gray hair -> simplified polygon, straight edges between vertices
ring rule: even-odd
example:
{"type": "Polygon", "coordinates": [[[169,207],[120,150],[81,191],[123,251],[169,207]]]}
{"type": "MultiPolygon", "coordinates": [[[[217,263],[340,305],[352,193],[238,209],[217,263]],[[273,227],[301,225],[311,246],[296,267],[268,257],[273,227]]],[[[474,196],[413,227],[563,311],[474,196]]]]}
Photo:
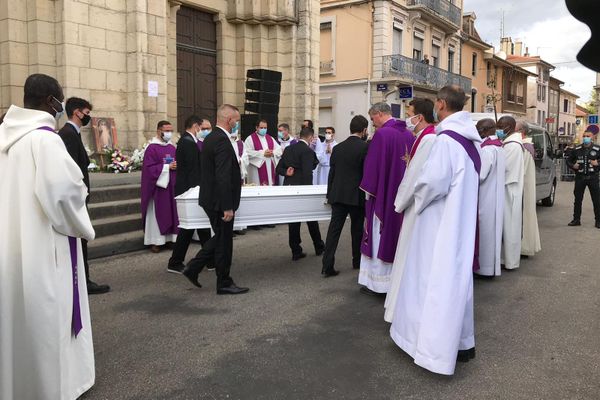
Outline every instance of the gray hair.
{"type": "Polygon", "coordinates": [[[528,136],[530,130],[529,125],[526,121],[522,120],[518,120],[516,124],[516,131],[521,132],[527,136],[528,136]]]}
{"type": "Polygon", "coordinates": [[[392,111],[390,105],[385,102],[378,102],[380,103],[373,104],[369,110],[369,115],[371,115],[379,112],[385,114],[391,115],[392,111]]]}

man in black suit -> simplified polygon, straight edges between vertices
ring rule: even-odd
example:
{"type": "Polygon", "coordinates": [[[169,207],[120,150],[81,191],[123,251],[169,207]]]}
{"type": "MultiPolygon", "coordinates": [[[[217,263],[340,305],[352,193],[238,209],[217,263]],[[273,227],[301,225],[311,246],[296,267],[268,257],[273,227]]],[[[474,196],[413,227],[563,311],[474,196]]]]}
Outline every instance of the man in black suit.
{"type": "MultiPolygon", "coordinates": [[[[90,162],[88,155],[81,138],[80,131],[82,126],[86,126],[91,120],[90,113],[92,109],[92,105],[87,101],[80,98],[72,97],[67,100],[65,107],[68,119],[67,123],[59,130],[58,134],[63,141],[69,154],[79,167],[83,175],[83,179],[88,191],[88,196],[86,199],[86,206],[89,200],[90,183],[88,169],[90,162]]],[[[81,239],[83,257],[86,277],[88,294],[102,294],[110,291],[109,285],[100,285],[90,280],[89,275],[87,240],[81,239]]]]}
{"type": "MultiPolygon", "coordinates": [[[[283,185],[312,185],[313,181],[313,171],[318,164],[318,161],[315,152],[308,146],[314,135],[314,129],[305,126],[301,131],[298,143],[292,144],[285,149],[281,159],[278,164],[276,170],[278,174],[284,176],[283,185]]],[[[289,223],[289,245],[292,251],[292,260],[295,261],[307,256],[300,245],[301,241],[300,232],[301,223],[289,223]]],[[[316,255],[323,255],[324,244],[321,238],[318,222],[314,221],[307,222],[310,235],[313,241],[316,255]]]]}
{"type": "MultiPolygon", "coordinates": [[[[185,132],[181,137],[177,145],[176,154],[177,168],[176,172],[175,197],[196,186],[200,186],[201,168],[201,147],[204,145],[197,138],[200,134],[203,119],[193,114],[185,120],[185,132]]],[[[180,228],[171,258],[169,260],[167,268],[168,272],[180,274],[185,267],[184,263],[185,257],[194,233],[194,229],[184,229],[180,228]]],[[[198,229],[197,231],[200,242],[202,246],[210,239],[210,229],[198,229]]]]}
{"type": "Polygon", "coordinates": [[[362,114],[353,118],[350,125],[351,136],[334,147],[330,161],[330,170],[328,178],[328,184],[327,199],[332,208],[332,214],[327,234],[323,261],[322,274],[326,277],[336,276],[339,272],[334,269],[335,255],[338,243],[346,218],[350,214],[351,228],[353,268],[359,270],[361,256],[360,247],[363,234],[365,210],[364,208],[365,198],[364,192],[359,188],[363,175],[363,166],[367,153],[368,145],[364,140],[367,135],[368,121],[362,114]]]}
{"type": "Polygon", "coordinates": [[[188,264],[182,273],[195,285],[201,287],[197,277],[203,268],[214,261],[217,277],[217,294],[237,294],[246,293],[250,289],[236,286],[230,275],[230,271],[232,260],[234,214],[240,205],[241,187],[241,173],[236,154],[231,144],[230,133],[236,134],[239,130],[240,113],[236,107],[225,103],[217,110],[217,127],[204,139],[201,161],[201,174],[199,203],[203,208],[209,219],[212,228],[215,234],[188,264]]]}

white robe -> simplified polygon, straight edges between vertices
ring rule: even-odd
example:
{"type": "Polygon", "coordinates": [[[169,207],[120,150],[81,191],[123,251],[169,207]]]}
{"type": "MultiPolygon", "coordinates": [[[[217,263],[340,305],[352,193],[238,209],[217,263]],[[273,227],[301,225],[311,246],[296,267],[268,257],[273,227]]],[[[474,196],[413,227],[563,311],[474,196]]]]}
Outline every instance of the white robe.
{"type": "MultiPolygon", "coordinates": [[[[503,147],[490,145],[481,148],[481,159],[482,163],[480,177],[479,206],[479,260],[480,268],[476,273],[483,276],[501,276],[501,252],[505,189],[505,156],[503,147]]],[[[496,135],[489,138],[496,140],[496,135]]]]}
{"type": "Polygon", "coordinates": [[[431,134],[423,137],[420,142],[418,147],[408,165],[402,182],[399,187],[395,201],[395,208],[396,212],[400,213],[404,212],[403,220],[392,269],[391,281],[390,286],[385,302],[385,309],[384,320],[391,323],[393,318],[398,293],[406,259],[409,244],[412,237],[414,224],[416,216],[414,205],[414,193],[416,181],[420,176],[423,166],[427,160],[436,135],[431,134]]]}
{"type": "MultiPolygon", "coordinates": [[[[523,226],[522,231],[521,254],[529,256],[534,256],[537,252],[541,251],[541,243],[536,208],[536,172],[534,159],[529,151],[524,151],[524,175],[523,198],[523,218],[522,222],[523,226]]],[[[524,138],[523,143],[532,143],[532,138],[524,138]]]]}
{"type": "Polygon", "coordinates": [[[75,339],[71,332],[73,295],[71,259],[68,236],[92,240],[95,236],[85,205],[87,191],[80,169],[70,156],[59,136],[49,131],[36,129],[43,126],[55,127],[55,119],[48,113],[11,106],[0,129],[0,253],[0,398],[8,400],[60,400],[75,399],[92,387],[95,379],[93,345],[85,274],[80,240],[77,240],[77,271],[81,316],[83,328],[75,339]]]}
{"type": "Polygon", "coordinates": [[[230,136],[231,141],[240,167],[240,171],[242,180],[246,180],[249,162],[248,153],[245,146],[245,143],[239,139],[235,137],[230,136]],[[239,156],[238,146],[238,142],[242,142],[243,147],[242,157],[239,156]]]}
{"type": "MultiPolygon", "coordinates": [[[[431,148],[429,156],[422,169],[416,183],[414,193],[414,205],[416,216],[399,290],[390,334],[395,343],[411,356],[417,365],[436,373],[450,375],[454,373],[458,350],[466,350],[474,347],[473,292],[473,275],[472,271],[475,242],[479,177],[471,159],[459,143],[448,135],[438,135],[431,148]]],[[[452,130],[473,141],[477,149],[481,140],[468,112],[459,112],[448,116],[435,131],[452,130]]]]}
{"type": "MultiPolygon", "coordinates": [[[[388,293],[391,282],[392,264],[383,261],[377,257],[368,257],[361,253],[360,268],[358,280],[359,285],[364,286],[373,291],[379,293],[388,293]]],[[[372,250],[373,254],[377,254],[377,249],[379,249],[380,239],[380,230],[381,222],[377,216],[373,214],[372,233],[372,250]]],[[[370,196],[366,193],[367,199],[370,196]]]]}
{"type": "Polygon", "coordinates": [[[266,136],[258,136],[262,146],[262,150],[255,150],[253,140],[251,136],[248,136],[245,141],[245,149],[248,154],[249,162],[247,176],[247,183],[259,186],[260,184],[258,169],[266,163],[266,167],[269,183],[270,186],[274,185],[277,177],[276,172],[273,176],[270,164],[275,168],[282,154],[282,151],[280,146],[274,138],[273,140],[274,144],[273,151],[273,157],[265,157],[264,152],[269,148],[268,145],[266,136]]]}
{"type": "Polygon", "coordinates": [[[522,205],[524,178],[524,150],[522,144],[521,133],[514,133],[504,140],[504,147],[506,163],[504,211],[503,236],[503,249],[502,253],[504,264],[506,269],[515,269],[519,267],[520,263],[522,230],[522,205]]]}
{"type": "MultiPolygon", "coordinates": [[[[316,153],[319,163],[316,169],[316,174],[313,180],[313,184],[318,185],[327,185],[330,167],[331,152],[329,153],[326,152],[327,148],[327,143],[322,143],[318,146],[318,150],[316,153]]],[[[335,140],[330,143],[331,151],[338,144],[335,140]]]]}

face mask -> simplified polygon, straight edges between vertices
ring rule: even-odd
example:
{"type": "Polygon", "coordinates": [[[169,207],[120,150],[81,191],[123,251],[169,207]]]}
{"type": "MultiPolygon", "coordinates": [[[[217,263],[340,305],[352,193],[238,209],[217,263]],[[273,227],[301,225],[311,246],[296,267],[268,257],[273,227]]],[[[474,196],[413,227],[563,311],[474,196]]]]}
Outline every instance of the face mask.
{"type": "Polygon", "coordinates": [[[583,137],[583,144],[587,145],[591,144],[592,140],[591,137],[583,137]]]}
{"type": "Polygon", "coordinates": [[[501,140],[502,140],[507,136],[504,130],[498,129],[496,131],[496,136],[501,140]]]}
{"type": "Polygon", "coordinates": [[[211,130],[207,129],[204,129],[200,131],[200,136],[201,138],[205,138],[209,134],[211,133],[211,130]]]}
{"type": "Polygon", "coordinates": [[[278,131],[278,138],[280,139],[284,139],[284,135],[282,131],[278,131]]]}
{"type": "Polygon", "coordinates": [[[265,136],[267,132],[267,128],[260,128],[258,131],[259,135],[264,136],[265,136]]]}
{"type": "Polygon", "coordinates": [[[438,121],[439,123],[438,114],[438,113],[436,109],[435,110],[435,106],[433,110],[433,115],[434,121],[438,121]]]}
{"type": "Polygon", "coordinates": [[[60,110],[58,110],[52,106],[51,106],[56,113],[55,115],[55,119],[58,120],[64,115],[65,105],[64,101],[62,102],[61,102],[53,96],[52,96],[55,101],[60,104],[60,110]]]}
{"type": "Polygon", "coordinates": [[[331,141],[333,139],[333,135],[331,134],[327,134],[326,133],[325,138],[327,141],[331,141]]]}
{"type": "Polygon", "coordinates": [[[170,131],[166,131],[164,132],[163,133],[163,139],[165,142],[169,142],[171,140],[172,136],[172,132],[170,131]]]}
{"type": "Polygon", "coordinates": [[[416,115],[414,116],[409,118],[404,122],[406,122],[406,126],[409,131],[414,132],[416,128],[416,124],[413,124],[412,119],[417,116],[416,115]]]}
{"type": "Polygon", "coordinates": [[[82,126],[87,126],[89,123],[91,119],[91,116],[87,114],[83,114],[85,115],[80,119],[82,124],[82,126]]]}
{"type": "Polygon", "coordinates": [[[232,136],[233,135],[236,135],[236,137],[239,129],[240,122],[238,120],[235,125],[233,127],[231,131],[232,136]]]}

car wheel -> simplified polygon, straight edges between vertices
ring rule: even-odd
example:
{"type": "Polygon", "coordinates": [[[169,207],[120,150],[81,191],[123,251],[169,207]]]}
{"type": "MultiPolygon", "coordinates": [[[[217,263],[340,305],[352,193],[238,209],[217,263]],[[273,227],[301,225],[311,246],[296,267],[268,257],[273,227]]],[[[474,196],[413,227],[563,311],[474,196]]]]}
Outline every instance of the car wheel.
{"type": "Polygon", "coordinates": [[[548,197],[541,200],[541,204],[546,207],[552,207],[554,203],[556,190],[556,180],[552,185],[550,194],[548,197]]]}

